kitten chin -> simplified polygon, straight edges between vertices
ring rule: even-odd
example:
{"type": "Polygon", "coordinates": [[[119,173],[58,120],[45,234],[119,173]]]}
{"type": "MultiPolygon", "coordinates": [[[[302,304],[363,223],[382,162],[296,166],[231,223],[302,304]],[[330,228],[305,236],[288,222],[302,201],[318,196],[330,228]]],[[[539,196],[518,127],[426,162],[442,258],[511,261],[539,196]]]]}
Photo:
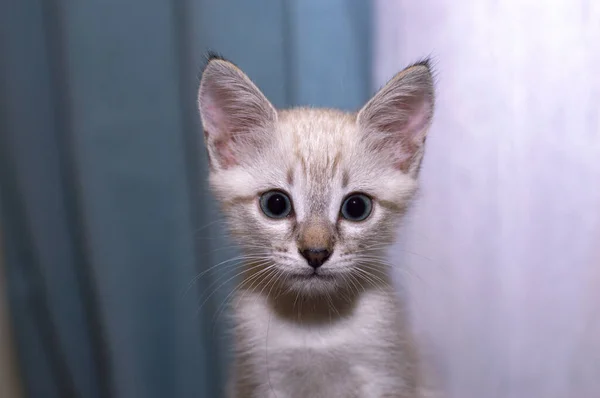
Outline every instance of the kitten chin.
{"type": "Polygon", "coordinates": [[[430,65],[426,60],[410,66],[396,75],[355,115],[335,110],[300,108],[277,111],[250,79],[235,65],[219,57],[210,58],[202,76],[198,97],[210,167],[210,184],[226,215],[233,236],[244,250],[246,260],[233,302],[235,330],[235,355],[230,397],[416,397],[419,382],[418,363],[403,305],[391,287],[391,267],[385,256],[385,249],[394,242],[397,225],[415,192],[427,132],[433,115],[434,89],[430,65]]]}

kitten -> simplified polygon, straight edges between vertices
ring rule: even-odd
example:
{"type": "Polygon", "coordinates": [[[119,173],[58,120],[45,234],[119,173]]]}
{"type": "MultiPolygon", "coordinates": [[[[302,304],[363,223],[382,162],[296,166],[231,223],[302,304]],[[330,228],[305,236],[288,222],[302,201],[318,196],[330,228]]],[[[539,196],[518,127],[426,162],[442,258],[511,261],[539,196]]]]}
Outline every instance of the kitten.
{"type": "Polygon", "coordinates": [[[417,63],[398,73],[356,114],[334,110],[303,108],[277,111],[251,80],[235,64],[212,55],[202,75],[198,98],[210,166],[210,186],[221,204],[233,236],[247,255],[240,284],[233,300],[235,327],[235,353],[229,397],[236,398],[418,397],[419,370],[404,305],[394,292],[388,264],[382,257],[386,248],[394,242],[397,225],[417,187],[416,181],[434,106],[434,86],[429,61],[417,63]]]}

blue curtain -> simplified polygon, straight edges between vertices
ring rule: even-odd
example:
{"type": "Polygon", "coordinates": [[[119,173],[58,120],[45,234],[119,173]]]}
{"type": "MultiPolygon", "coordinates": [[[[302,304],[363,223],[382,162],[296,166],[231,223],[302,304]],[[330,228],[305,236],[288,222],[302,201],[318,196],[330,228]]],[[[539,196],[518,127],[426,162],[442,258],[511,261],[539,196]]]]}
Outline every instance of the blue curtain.
{"type": "Polygon", "coordinates": [[[370,6],[367,0],[251,0],[87,0],[21,0],[0,2],[0,219],[9,287],[8,294],[24,384],[28,397],[161,397],[221,397],[227,358],[226,327],[219,310],[231,287],[228,274],[218,268],[190,284],[200,272],[234,255],[219,223],[220,217],[206,187],[206,167],[194,97],[205,50],[216,50],[240,65],[277,106],[310,105],[357,109],[370,94],[370,6]]]}

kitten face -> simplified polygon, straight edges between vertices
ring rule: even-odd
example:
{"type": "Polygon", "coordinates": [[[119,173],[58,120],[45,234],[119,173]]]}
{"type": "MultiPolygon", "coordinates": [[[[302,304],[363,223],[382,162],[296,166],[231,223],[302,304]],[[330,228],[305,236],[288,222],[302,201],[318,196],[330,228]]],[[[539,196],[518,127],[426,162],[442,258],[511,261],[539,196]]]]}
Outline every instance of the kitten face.
{"type": "Polygon", "coordinates": [[[299,109],[276,111],[249,79],[234,64],[215,58],[210,61],[203,75],[199,96],[199,102],[211,166],[210,183],[226,214],[232,234],[251,259],[244,272],[250,287],[251,280],[277,283],[286,288],[307,294],[328,292],[341,287],[351,288],[375,282],[386,269],[380,254],[393,240],[398,220],[416,188],[416,177],[422,156],[424,139],[433,108],[433,88],[429,69],[425,63],[408,68],[393,79],[356,115],[333,110],[299,109]]]}

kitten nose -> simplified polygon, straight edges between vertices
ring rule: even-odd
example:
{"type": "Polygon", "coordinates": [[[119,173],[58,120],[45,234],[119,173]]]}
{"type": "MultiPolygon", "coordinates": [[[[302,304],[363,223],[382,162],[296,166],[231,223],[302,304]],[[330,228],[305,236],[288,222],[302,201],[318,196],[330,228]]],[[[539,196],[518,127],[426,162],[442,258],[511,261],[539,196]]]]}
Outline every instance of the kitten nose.
{"type": "Polygon", "coordinates": [[[329,257],[330,257],[331,253],[330,251],[324,248],[320,248],[318,249],[309,249],[301,250],[300,252],[307,261],[309,265],[315,269],[319,268],[322,264],[326,262],[329,257]]]}

